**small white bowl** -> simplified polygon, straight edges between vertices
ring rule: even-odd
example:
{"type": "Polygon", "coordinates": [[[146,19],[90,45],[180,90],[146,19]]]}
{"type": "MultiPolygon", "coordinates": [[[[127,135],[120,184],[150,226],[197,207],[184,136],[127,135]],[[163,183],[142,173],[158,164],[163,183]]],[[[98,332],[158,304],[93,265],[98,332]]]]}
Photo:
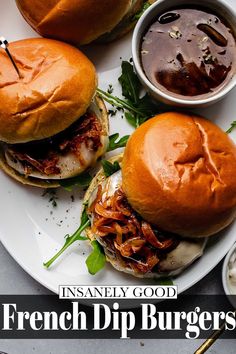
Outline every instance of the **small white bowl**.
{"type": "MultiPolygon", "coordinates": [[[[223,98],[230,91],[236,86],[236,73],[232,78],[227,85],[213,95],[204,98],[196,99],[179,97],[163,91],[155,86],[149,81],[144,72],[141,64],[140,55],[140,46],[143,36],[155,18],[162,13],[179,6],[187,5],[199,7],[199,0],[157,0],[140,18],[134,30],[132,41],[132,54],[134,66],[138,76],[143,85],[149,92],[153,98],[170,105],[184,107],[200,107],[207,106],[216,102],[223,98]]],[[[204,0],[203,7],[209,8],[221,17],[225,18],[236,34],[236,12],[222,0],[204,0]]]]}
{"type": "Polygon", "coordinates": [[[228,266],[231,258],[236,251],[236,243],[235,243],[226,256],[223,264],[222,275],[222,281],[224,290],[226,294],[226,295],[230,296],[231,295],[229,298],[230,301],[234,307],[235,309],[236,307],[236,293],[234,294],[231,289],[229,283],[229,268],[228,266]],[[232,295],[234,295],[234,299],[232,296],[232,295]]]}

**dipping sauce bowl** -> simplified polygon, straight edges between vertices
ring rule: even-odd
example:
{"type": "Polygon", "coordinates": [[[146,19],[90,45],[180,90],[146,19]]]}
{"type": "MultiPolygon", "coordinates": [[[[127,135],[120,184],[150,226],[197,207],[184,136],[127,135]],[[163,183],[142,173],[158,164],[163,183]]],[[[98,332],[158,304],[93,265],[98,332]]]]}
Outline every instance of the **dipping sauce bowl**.
{"type": "Polygon", "coordinates": [[[223,98],[236,85],[236,13],[225,2],[218,0],[205,0],[201,6],[197,0],[157,0],[144,14],[138,22],[135,28],[132,41],[132,54],[135,69],[142,83],[154,98],[168,104],[176,106],[197,107],[210,105],[223,98]]]}

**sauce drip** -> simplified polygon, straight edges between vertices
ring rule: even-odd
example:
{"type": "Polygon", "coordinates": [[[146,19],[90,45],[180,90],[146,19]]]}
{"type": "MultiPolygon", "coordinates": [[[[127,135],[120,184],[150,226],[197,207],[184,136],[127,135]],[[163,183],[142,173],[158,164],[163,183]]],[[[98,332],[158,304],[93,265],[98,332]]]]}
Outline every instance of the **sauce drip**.
{"type": "Polygon", "coordinates": [[[235,72],[236,47],[235,38],[232,30],[228,24],[215,14],[209,12],[209,10],[201,8],[197,9],[193,8],[181,8],[174,9],[160,15],[156,22],[153,23],[145,34],[141,46],[141,60],[145,74],[151,83],[165,91],[169,91],[176,95],[189,96],[192,100],[193,96],[205,95],[209,96],[225,86],[231,79],[235,72]]]}

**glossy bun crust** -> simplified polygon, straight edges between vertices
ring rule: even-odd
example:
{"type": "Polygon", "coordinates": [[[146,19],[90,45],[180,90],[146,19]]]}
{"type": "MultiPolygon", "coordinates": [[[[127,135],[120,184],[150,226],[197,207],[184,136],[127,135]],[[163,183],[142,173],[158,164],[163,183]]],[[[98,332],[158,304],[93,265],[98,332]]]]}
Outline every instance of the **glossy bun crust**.
{"type": "Polygon", "coordinates": [[[130,204],[144,219],[164,230],[188,237],[201,237],[215,234],[230,224],[236,216],[236,147],[228,135],[210,121],[199,117],[170,112],[159,115],[151,119],[138,128],[132,135],[128,142],[124,155],[122,167],[123,188],[130,204]]]}
{"type": "Polygon", "coordinates": [[[132,4],[132,0],[104,0],[100,1],[96,0],[48,0],[44,1],[40,0],[15,0],[20,11],[26,20],[37,32],[43,36],[58,39],[76,44],[86,44],[96,39],[102,35],[111,31],[122,19],[126,14],[132,4]]]}
{"type": "Polygon", "coordinates": [[[69,126],[85,113],[90,104],[96,90],[97,80],[95,69],[93,65],[86,56],[77,49],[67,44],[53,40],[39,38],[35,39],[28,39],[10,43],[9,49],[20,71],[22,77],[19,78],[12,64],[3,49],[0,49],[0,66],[1,70],[0,81],[0,140],[9,143],[19,143],[43,139],[49,137],[62,131],[69,126]]]}

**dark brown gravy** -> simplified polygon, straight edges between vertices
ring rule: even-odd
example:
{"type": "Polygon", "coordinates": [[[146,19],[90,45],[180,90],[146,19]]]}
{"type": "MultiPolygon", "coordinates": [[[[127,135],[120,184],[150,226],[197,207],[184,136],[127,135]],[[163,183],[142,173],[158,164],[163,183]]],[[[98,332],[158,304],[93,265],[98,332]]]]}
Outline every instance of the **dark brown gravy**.
{"type": "Polygon", "coordinates": [[[177,8],[162,14],[149,28],[145,34],[141,46],[141,59],[144,71],[147,77],[155,86],[178,95],[193,97],[201,95],[211,95],[226,85],[231,79],[235,72],[236,64],[236,47],[235,38],[232,30],[228,24],[217,15],[204,8],[177,8]]]}

